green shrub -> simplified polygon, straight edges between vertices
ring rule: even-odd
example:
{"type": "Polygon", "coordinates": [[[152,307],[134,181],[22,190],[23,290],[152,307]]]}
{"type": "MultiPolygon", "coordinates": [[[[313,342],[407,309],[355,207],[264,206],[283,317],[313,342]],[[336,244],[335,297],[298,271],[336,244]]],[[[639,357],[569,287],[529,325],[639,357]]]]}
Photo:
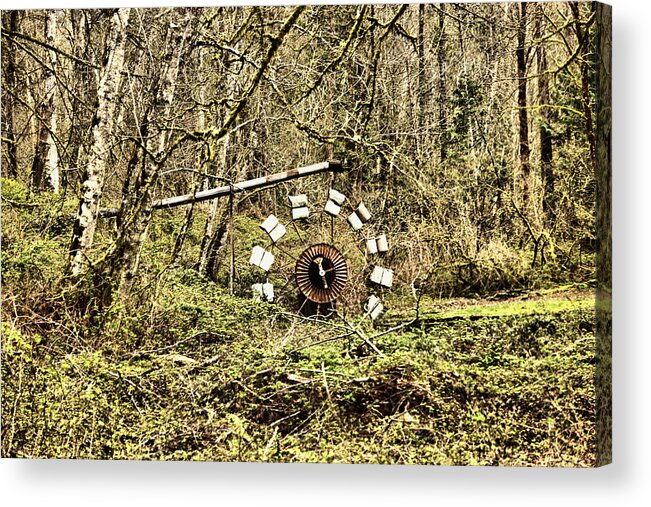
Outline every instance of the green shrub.
{"type": "Polygon", "coordinates": [[[9,284],[20,283],[26,283],[35,278],[47,280],[56,279],[63,275],[67,256],[59,241],[48,239],[35,239],[29,242],[13,243],[2,249],[2,269],[4,282],[9,284]]]}

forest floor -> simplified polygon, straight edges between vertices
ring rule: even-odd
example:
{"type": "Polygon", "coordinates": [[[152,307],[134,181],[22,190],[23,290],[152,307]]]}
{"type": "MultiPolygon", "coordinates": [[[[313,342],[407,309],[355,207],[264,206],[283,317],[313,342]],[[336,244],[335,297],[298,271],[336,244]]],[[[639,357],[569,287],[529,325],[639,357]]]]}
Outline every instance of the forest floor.
{"type": "Polygon", "coordinates": [[[548,313],[556,313],[564,311],[594,306],[594,289],[587,288],[587,284],[568,284],[547,289],[530,291],[522,290],[511,292],[496,293],[489,296],[470,298],[451,298],[436,300],[425,297],[422,303],[421,314],[422,320],[474,319],[493,317],[504,317],[518,315],[526,315],[548,313]]]}
{"type": "Polygon", "coordinates": [[[66,346],[47,335],[7,320],[3,322],[2,456],[122,459],[182,459],[228,461],[273,461],[436,464],[444,465],[587,466],[594,464],[594,293],[585,286],[570,285],[542,291],[477,298],[421,300],[420,321],[395,332],[380,334],[390,325],[412,318],[410,309],[390,310],[385,326],[356,322],[360,335],[339,336],[338,325],[297,320],[270,305],[232,297],[213,284],[185,276],[161,290],[149,316],[119,325],[132,331],[93,347],[68,339],[66,346]],[[370,348],[359,336],[379,336],[373,341],[380,354],[370,348]]]}

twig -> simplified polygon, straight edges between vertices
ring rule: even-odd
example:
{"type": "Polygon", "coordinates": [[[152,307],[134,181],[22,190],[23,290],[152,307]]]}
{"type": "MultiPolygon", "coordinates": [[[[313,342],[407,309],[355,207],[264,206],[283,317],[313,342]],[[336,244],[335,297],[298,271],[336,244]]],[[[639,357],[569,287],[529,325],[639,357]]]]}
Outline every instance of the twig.
{"type": "Polygon", "coordinates": [[[270,424],[270,428],[278,425],[282,422],[286,420],[294,417],[300,414],[302,410],[299,410],[289,415],[279,419],[270,424]]]}
{"type": "Polygon", "coordinates": [[[4,196],[0,196],[2,200],[14,207],[31,209],[36,208],[40,206],[38,203],[18,202],[10,199],[6,197],[3,195],[4,196]]]}
{"type": "Polygon", "coordinates": [[[389,329],[373,335],[369,338],[374,340],[382,336],[404,329],[412,326],[420,321],[418,317],[408,322],[400,324],[389,329]]]}
{"type": "Polygon", "coordinates": [[[134,356],[158,352],[170,349],[175,347],[181,344],[203,335],[209,335],[213,333],[210,331],[200,331],[195,333],[190,336],[176,342],[172,344],[154,349],[150,349],[142,351],[137,351],[128,355],[134,356]]]}
{"type": "Polygon", "coordinates": [[[335,311],[335,312],[346,325],[366,343],[370,347],[381,357],[384,357],[384,355],[377,347],[374,343],[353,325],[347,321],[340,313],[335,311]]]}
{"type": "MultiPolygon", "coordinates": [[[[317,373],[321,373],[322,371],[323,370],[319,369],[300,368],[299,371],[304,372],[317,373]]],[[[345,377],[347,376],[343,373],[326,371],[326,375],[337,376],[345,377]]]]}
{"type": "Polygon", "coordinates": [[[233,381],[233,383],[239,386],[257,398],[262,401],[265,401],[265,398],[264,398],[241,382],[237,381],[233,381]]]}
{"type": "Polygon", "coordinates": [[[196,365],[190,365],[188,368],[189,371],[192,371],[200,369],[209,366],[213,364],[219,360],[221,356],[217,355],[214,356],[196,365]]]}
{"type": "Polygon", "coordinates": [[[313,343],[311,343],[294,349],[290,352],[293,353],[315,346],[332,341],[335,341],[339,339],[348,337],[355,333],[352,331],[346,333],[323,339],[313,343]]]}
{"type": "Polygon", "coordinates": [[[278,433],[278,427],[275,427],[272,435],[265,447],[263,452],[263,456],[264,456],[266,460],[267,453],[270,451],[274,441],[275,440],[278,433]]]}
{"type": "MultiPolygon", "coordinates": [[[[414,318],[409,321],[395,326],[379,333],[373,335],[370,339],[374,340],[375,339],[382,336],[404,329],[408,328],[420,322],[420,306],[423,293],[415,288],[415,280],[413,280],[411,284],[412,291],[415,299],[416,299],[415,314],[414,318]]],[[[426,278],[430,277],[427,274],[426,278]]]]}
{"type": "Polygon", "coordinates": [[[327,380],[326,373],[324,365],[324,363],[322,360],[321,369],[321,370],[323,381],[325,388],[329,404],[332,405],[332,400],[327,380]]]}

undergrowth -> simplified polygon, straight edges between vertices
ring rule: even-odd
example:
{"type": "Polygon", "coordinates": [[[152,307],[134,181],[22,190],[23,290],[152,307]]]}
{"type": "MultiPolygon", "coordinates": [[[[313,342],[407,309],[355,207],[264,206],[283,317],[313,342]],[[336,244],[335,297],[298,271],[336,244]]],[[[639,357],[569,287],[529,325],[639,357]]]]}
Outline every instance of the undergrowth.
{"type": "MultiPolygon", "coordinates": [[[[69,230],[61,226],[70,203],[60,202],[57,212],[45,213],[15,187],[7,194],[14,204],[3,209],[2,406],[2,457],[314,462],[586,466],[594,465],[594,308],[584,304],[534,307],[534,311],[516,311],[500,303],[473,321],[464,309],[443,312],[430,308],[420,324],[375,338],[380,356],[355,335],[342,334],[335,319],[326,323],[297,322],[275,306],[228,294],[223,285],[198,276],[189,263],[169,264],[169,228],[178,229],[178,223],[162,214],[152,226],[154,241],[144,254],[143,271],[150,279],[127,301],[117,301],[94,327],[63,274],[69,230]],[[432,314],[455,319],[431,319],[432,314]]],[[[186,249],[197,249],[201,235],[195,229],[188,237],[186,249]]],[[[110,226],[99,229],[99,244],[110,241],[110,226]]],[[[370,323],[354,322],[362,332],[371,330],[370,323]]]]}
{"type": "Polygon", "coordinates": [[[567,311],[551,316],[545,314],[447,322],[382,336],[375,343],[385,354],[379,357],[356,339],[346,338],[311,346],[326,335],[313,324],[292,325],[291,319],[280,318],[271,305],[231,297],[212,284],[179,276],[170,281],[149,313],[146,327],[140,319],[124,321],[110,348],[83,347],[71,351],[64,339],[53,341],[52,334],[65,333],[65,329],[50,329],[45,336],[11,318],[3,321],[2,456],[122,459],[184,459],[234,461],[281,461],[586,466],[594,462],[593,311],[589,309],[567,311]]]}

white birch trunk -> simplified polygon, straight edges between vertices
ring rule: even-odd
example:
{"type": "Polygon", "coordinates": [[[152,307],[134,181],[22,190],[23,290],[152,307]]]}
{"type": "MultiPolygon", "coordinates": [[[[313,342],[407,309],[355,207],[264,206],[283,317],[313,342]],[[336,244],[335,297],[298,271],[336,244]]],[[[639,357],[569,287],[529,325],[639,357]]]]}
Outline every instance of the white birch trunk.
{"type": "MultiPolygon", "coordinates": [[[[57,99],[57,54],[51,50],[47,51],[47,66],[44,76],[44,95],[42,101],[37,110],[40,122],[32,166],[31,185],[33,191],[47,190],[59,192],[59,155],[55,140],[57,125],[56,103],[57,99]]],[[[61,10],[46,11],[44,33],[47,44],[54,47],[58,46],[57,33],[57,27],[65,12],[61,10]]]]}
{"type": "MultiPolygon", "coordinates": [[[[49,61],[52,72],[48,73],[45,85],[50,97],[52,110],[49,125],[47,143],[47,152],[45,168],[46,188],[57,193],[60,191],[60,178],[59,155],[58,149],[55,138],[58,133],[58,116],[60,112],[59,103],[61,99],[58,92],[58,87],[56,73],[60,70],[57,59],[57,52],[49,50],[49,61]]],[[[61,47],[61,25],[64,20],[65,10],[56,10],[48,14],[48,19],[51,19],[46,34],[48,44],[57,48],[61,47]]]]}
{"type": "Polygon", "coordinates": [[[164,153],[168,143],[169,134],[164,121],[170,117],[176,88],[177,79],[186,40],[190,33],[193,17],[191,11],[187,9],[181,29],[170,20],[164,55],[160,70],[161,78],[156,95],[154,106],[150,112],[146,121],[150,122],[150,128],[145,145],[147,153],[142,172],[136,179],[138,200],[134,202],[123,217],[123,225],[115,246],[108,257],[110,261],[109,272],[117,276],[119,294],[124,296],[129,293],[139,264],[141,249],[145,240],[152,213],[153,188],[160,171],[159,157],[164,153]],[[154,154],[154,159],[148,154],[154,154]]]}
{"type": "Polygon", "coordinates": [[[73,237],[70,252],[70,262],[69,271],[74,276],[78,276],[84,272],[88,264],[88,254],[92,246],[97,223],[97,218],[111,146],[110,140],[115,127],[117,104],[117,95],[120,88],[126,49],[126,29],[131,9],[119,9],[113,16],[106,50],[108,57],[102,70],[98,90],[98,106],[92,130],[92,141],[85,173],[85,178],[81,189],[82,197],[73,230],[73,237]]]}

